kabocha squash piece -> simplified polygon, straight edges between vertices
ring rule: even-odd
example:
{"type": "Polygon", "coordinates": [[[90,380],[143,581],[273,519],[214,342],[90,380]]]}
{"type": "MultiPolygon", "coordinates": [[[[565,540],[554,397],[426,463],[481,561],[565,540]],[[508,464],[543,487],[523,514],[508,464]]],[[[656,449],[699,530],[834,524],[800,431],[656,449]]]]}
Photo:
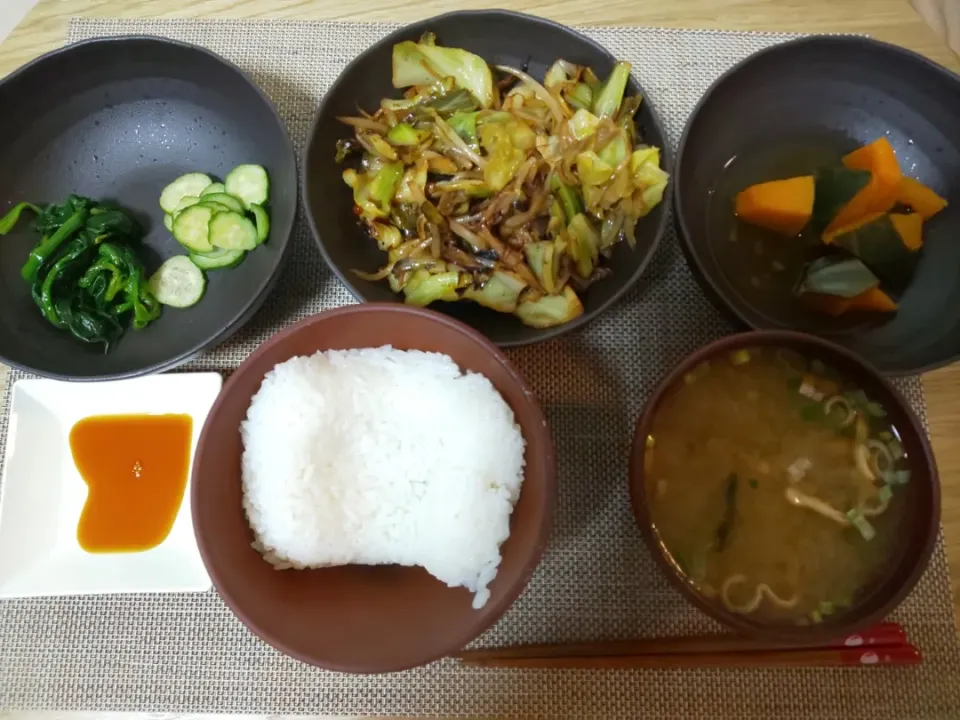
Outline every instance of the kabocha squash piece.
{"type": "Polygon", "coordinates": [[[857,310],[861,311],[882,312],[889,313],[897,311],[898,306],[889,295],[879,288],[873,288],[849,300],[850,305],[848,309],[851,311],[857,310]]]}
{"type": "Polygon", "coordinates": [[[898,305],[883,291],[879,288],[872,288],[857,296],[849,298],[817,293],[808,293],[801,296],[802,301],[813,310],[834,317],[839,317],[849,312],[856,311],[892,313],[898,311],[898,305]]]}
{"type": "MultiPolygon", "coordinates": [[[[818,233],[822,233],[868,186],[872,177],[871,172],[841,167],[821,168],[814,177],[815,185],[815,197],[812,218],[813,229],[818,233]]],[[[850,223],[836,223],[837,227],[850,223]]]]}
{"type": "Polygon", "coordinates": [[[920,213],[915,212],[910,214],[890,213],[889,218],[895,229],[900,236],[902,242],[909,250],[914,251],[921,249],[923,242],[922,231],[924,219],[920,213]]]}
{"type": "Polygon", "coordinates": [[[841,316],[850,310],[854,298],[848,298],[832,295],[817,293],[806,293],[800,296],[801,301],[807,306],[817,312],[834,317],[841,316]]]}
{"type": "Polygon", "coordinates": [[[883,217],[884,213],[872,213],[859,218],[850,224],[845,226],[838,227],[826,232],[822,235],[822,241],[826,244],[833,244],[837,237],[854,232],[870,224],[883,217]]]}
{"type": "Polygon", "coordinates": [[[814,206],[815,188],[814,177],[810,175],[757,184],[749,187],[742,191],[736,196],[735,209],[736,215],[746,222],[790,237],[798,235],[810,220],[814,206]]]}
{"type": "Polygon", "coordinates": [[[889,201],[890,206],[874,208],[874,212],[887,212],[896,200],[896,196],[902,174],[894,149],[886,137],[881,138],[850,153],[842,158],[842,162],[845,167],[852,169],[867,170],[880,178],[883,187],[889,189],[889,196],[878,200],[884,204],[889,201]]]}
{"type": "Polygon", "coordinates": [[[915,179],[903,176],[898,186],[897,202],[909,207],[924,219],[929,219],[944,209],[948,204],[947,200],[941,197],[935,192],[915,179]]]}
{"type": "Polygon", "coordinates": [[[912,278],[919,254],[905,244],[901,234],[888,214],[876,216],[872,221],[853,229],[836,235],[831,244],[845,249],[858,258],[887,286],[895,292],[900,292],[906,288],[912,278]]]}
{"type": "Polygon", "coordinates": [[[868,185],[849,202],[831,221],[826,230],[828,232],[842,226],[849,226],[864,217],[875,214],[889,212],[896,203],[902,173],[893,148],[887,138],[883,137],[858,149],[842,158],[843,165],[848,169],[865,171],[872,173],[868,185]]]}

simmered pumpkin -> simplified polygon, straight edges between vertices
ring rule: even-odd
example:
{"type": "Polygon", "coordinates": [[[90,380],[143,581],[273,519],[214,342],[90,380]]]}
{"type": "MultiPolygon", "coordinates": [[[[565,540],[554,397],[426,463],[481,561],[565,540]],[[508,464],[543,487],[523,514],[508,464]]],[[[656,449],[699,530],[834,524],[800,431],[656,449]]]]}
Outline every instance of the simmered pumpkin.
{"type": "Polygon", "coordinates": [[[742,191],[736,196],[735,205],[736,215],[746,222],[790,237],[798,235],[810,220],[814,205],[815,187],[813,175],[755,184],[742,191]]]}

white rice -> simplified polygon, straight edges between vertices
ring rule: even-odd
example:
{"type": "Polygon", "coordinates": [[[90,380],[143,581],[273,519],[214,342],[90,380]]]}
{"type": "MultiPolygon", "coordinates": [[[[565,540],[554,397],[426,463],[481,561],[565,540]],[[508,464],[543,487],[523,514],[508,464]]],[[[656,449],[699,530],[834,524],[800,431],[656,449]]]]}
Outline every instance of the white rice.
{"type": "Polygon", "coordinates": [[[474,593],[473,608],[484,606],[501,560],[499,548],[509,535],[509,519],[522,485],[524,441],[511,409],[485,376],[462,372],[447,355],[383,348],[325,352],[280,363],[267,374],[240,428],[243,442],[242,475],[245,511],[256,538],[255,547],[278,569],[323,567],[350,564],[380,564],[419,565],[450,587],[462,586],[474,593]]]}

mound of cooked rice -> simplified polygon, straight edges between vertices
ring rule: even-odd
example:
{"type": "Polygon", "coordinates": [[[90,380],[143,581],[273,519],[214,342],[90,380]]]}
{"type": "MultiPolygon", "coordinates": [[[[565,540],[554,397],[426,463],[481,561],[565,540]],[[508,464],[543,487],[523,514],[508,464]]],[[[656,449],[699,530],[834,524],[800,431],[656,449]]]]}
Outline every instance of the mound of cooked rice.
{"type": "Polygon", "coordinates": [[[385,348],[323,352],[282,362],[267,374],[241,426],[243,446],[242,476],[245,511],[256,538],[255,546],[277,569],[322,567],[349,564],[382,564],[419,565],[449,586],[463,586],[475,593],[473,606],[480,609],[486,602],[501,559],[499,548],[509,535],[509,519],[522,485],[524,442],[512,410],[485,376],[462,372],[447,355],[385,348]]]}

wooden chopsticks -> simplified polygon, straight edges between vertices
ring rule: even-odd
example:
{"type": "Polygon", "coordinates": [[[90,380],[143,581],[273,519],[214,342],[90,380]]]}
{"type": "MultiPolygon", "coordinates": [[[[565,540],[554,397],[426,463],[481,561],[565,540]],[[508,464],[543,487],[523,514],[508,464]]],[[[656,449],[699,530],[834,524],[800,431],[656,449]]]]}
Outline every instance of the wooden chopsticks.
{"type": "Polygon", "coordinates": [[[673,637],[594,642],[558,645],[532,645],[464,651],[456,656],[463,664],[482,667],[612,669],[621,668],[706,668],[729,667],[819,667],[873,665],[915,665],[923,661],[919,650],[910,644],[902,627],[894,623],[881,623],[866,632],[826,643],[805,645],[794,642],[759,641],[732,635],[713,635],[690,637],[673,637]]]}

